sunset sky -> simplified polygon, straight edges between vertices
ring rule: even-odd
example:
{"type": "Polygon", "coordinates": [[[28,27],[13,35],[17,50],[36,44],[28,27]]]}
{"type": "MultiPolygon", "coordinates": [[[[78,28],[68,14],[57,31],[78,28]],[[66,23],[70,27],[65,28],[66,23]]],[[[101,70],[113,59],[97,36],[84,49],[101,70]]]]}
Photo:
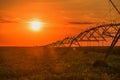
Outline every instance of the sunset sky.
{"type": "MultiPolygon", "coordinates": [[[[44,45],[53,42],[57,40],[62,39],[67,36],[72,36],[77,34],[89,27],[91,26],[95,26],[97,24],[102,24],[103,22],[107,23],[112,21],[113,20],[117,20],[118,16],[117,12],[114,9],[111,5],[109,1],[110,0],[0,0],[0,46],[35,46],[44,45]],[[37,20],[43,23],[40,27],[40,29],[36,31],[31,29],[31,25],[30,23],[31,21],[35,21],[37,20]],[[81,24],[71,24],[71,22],[78,22],[81,24]]],[[[113,1],[120,10],[120,0],[113,0],[113,1]]]]}

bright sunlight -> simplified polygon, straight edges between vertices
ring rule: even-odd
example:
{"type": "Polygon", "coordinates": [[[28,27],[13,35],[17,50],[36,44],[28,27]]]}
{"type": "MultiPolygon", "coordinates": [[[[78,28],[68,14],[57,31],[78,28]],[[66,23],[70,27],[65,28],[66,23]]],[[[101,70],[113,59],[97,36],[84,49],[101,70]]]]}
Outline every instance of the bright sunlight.
{"type": "Polygon", "coordinates": [[[31,28],[32,30],[36,31],[40,30],[43,24],[43,22],[37,21],[32,21],[30,22],[31,28]]]}

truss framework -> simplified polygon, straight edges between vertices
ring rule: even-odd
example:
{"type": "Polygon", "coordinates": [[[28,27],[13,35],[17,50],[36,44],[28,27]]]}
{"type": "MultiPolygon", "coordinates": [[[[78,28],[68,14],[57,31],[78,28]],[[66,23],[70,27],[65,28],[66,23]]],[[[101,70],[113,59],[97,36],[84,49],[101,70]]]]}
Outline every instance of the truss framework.
{"type": "Polygon", "coordinates": [[[112,38],[114,40],[116,37],[117,32],[119,35],[120,33],[120,32],[118,32],[120,28],[120,23],[114,24],[113,23],[109,24],[101,25],[84,30],[86,31],[81,32],[76,36],[71,37],[67,37],[62,40],[57,41],[47,45],[47,46],[56,47],[72,47],[73,45],[77,47],[80,47],[81,44],[79,43],[84,42],[92,42],[90,41],[96,42],[103,41],[107,41],[107,38],[112,38]]]}
{"type": "Polygon", "coordinates": [[[47,46],[56,47],[68,47],[71,42],[74,38],[75,37],[66,37],[62,40],[60,40],[47,45],[47,46]]]}
{"type": "Polygon", "coordinates": [[[70,46],[70,47],[75,44],[76,46],[76,42],[78,46],[80,46],[80,42],[85,41],[93,41],[95,42],[98,41],[96,42],[101,41],[107,41],[107,38],[115,38],[115,36],[118,31],[120,27],[120,23],[116,24],[111,24],[101,25],[94,27],[88,29],[84,31],[79,34],[71,41],[70,46]]]}

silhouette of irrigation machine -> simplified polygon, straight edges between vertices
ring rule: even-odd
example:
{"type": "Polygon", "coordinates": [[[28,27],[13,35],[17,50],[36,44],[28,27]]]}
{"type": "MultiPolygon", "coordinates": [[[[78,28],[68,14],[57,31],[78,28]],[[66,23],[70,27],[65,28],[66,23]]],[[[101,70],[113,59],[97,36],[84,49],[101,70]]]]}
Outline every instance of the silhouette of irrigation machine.
{"type": "MultiPolygon", "coordinates": [[[[84,41],[88,42],[92,42],[90,41],[96,42],[103,41],[107,41],[108,38],[111,38],[112,40],[111,44],[107,51],[105,55],[104,60],[98,60],[93,64],[96,65],[96,63],[100,64],[99,66],[104,63],[106,66],[106,62],[105,62],[110,53],[120,38],[120,23],[109,23],[111,24],[98,25],[100,26],[93,27],[86,30],[82,32],[81,32],[76,36],[71,37],[67,37],[62,40],[57,41],[47,45],[47,46],[54,47],[70,47],[74,46],[81,47],[81,42],[86,42],[84,41]]],[[[119,10],[113,2],[112,0],[109,0],[112,5],[117,12],[118,12],[118,13],[120,17],[120,12],[119,10]]]]}

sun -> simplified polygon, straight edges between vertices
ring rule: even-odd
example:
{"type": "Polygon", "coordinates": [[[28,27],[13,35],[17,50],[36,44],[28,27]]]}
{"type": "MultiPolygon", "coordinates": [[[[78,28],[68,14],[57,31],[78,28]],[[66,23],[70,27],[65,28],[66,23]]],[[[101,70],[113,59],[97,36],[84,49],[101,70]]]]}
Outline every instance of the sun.
{"type": "Polygon", "coordinates": [[[32,21],[30,22],[31,28],[32,30],[37,31],[41,29],[43,25],[43,22],[39,21],[32,21]]]}

